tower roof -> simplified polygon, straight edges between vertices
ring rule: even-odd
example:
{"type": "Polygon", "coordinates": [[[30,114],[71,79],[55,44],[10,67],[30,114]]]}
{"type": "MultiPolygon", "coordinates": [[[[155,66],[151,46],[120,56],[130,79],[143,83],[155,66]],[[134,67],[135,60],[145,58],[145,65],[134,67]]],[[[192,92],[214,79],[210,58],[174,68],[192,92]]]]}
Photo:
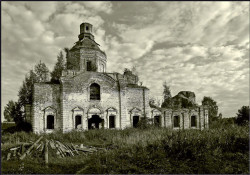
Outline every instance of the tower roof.
{"type": "Polygon", "coordinates": [[[94,37],[92,33],[92,26],[93,28],[92,24],[84,22],[84,24],[83,22],[80,26],[80,33],[78,37],[80,41],[81,40],[84,38],[88,38],[94,40],[94,37]]]}

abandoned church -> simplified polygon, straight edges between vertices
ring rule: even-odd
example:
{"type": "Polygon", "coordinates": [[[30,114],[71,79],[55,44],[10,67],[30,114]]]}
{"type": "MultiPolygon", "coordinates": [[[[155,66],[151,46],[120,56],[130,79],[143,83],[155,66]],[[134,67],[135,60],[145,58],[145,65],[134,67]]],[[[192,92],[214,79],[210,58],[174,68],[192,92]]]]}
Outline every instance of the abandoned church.
{"type": "Polygon", "coordinates": [[[110,73],[106,70],[107,60],[106,54],[99,47],[98,43],[95,42],[92,32],[92,25],[88,23],[81,23],[80,30],[79,39],[69,51],[68,56],[66,61],[67,65],[67,69],[63,71],[62,75],[60,79],[60,83],[34,83],[33,100],[31,107],[31,116],[30,121],[32,125],[34,133],[49,133],[58,130],[65,132],[76,130],[87,130],[97,128],[110,128],[123,129],[127,127],[136,127],[143,117],[150,119],[155,126],[167,127],[175,129],[185,129],[192,128],[201,129],[208,128],[208,109],[204,106],[195,105],[192,107],[180,106],[185,101],[195,104],[195,94],[188,91],[182,91],[172,98],[174,102],[174,107],[155,107],[149,103],[149,90],[146,86],[139,85],[137,76],[131,70],[126,70],[123,74],[117,73],[110,73]]]}

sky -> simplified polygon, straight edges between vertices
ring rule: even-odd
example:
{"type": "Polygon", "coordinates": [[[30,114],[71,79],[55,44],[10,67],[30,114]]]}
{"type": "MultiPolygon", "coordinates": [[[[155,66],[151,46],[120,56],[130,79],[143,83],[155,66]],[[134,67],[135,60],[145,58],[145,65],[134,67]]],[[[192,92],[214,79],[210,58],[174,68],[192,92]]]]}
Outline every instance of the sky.
{"type": "Polygon", "coordinates": [[[170,1],[162,1],[154,2],[150,1],[126,2],[114,1],[110,2],[106,1],[76,1],[72,2],[68,1],[60,2],[46,1],[42,2],[34,1],[11,2],[3,1],[1,5],[1,102],[2,115],[5,105],[11,100],[17,101],[17,94],[27,73],[41,60],[52,70],[56,62],[58,53],[66,47],[71,48],[78,39],[81,22],[87,22],[92,24],[96,41],[107,56],[107,72],[116,72],[123,73],[124,68],[136,67],[141,82],[150,89],[150,96],[160,101],[163,97],[163,84],[165,80],[170,87],[172,96],[176,95],[179,91],[193,91],[196,95],[196,102],[200,105],[204,96],[212,97],[217,103],[223,117],[234,117],[243,104],[249,106],[249,2],[199,2],[184,1],[180,2],[170,1]]]}

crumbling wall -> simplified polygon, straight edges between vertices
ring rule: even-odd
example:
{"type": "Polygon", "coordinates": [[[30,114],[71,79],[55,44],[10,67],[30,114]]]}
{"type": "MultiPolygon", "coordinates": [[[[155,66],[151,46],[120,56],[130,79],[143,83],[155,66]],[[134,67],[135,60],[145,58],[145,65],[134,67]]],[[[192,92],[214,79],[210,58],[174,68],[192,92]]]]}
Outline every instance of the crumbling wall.
{"type": "Polygon", "coordinates": [[[36,83],[34,85],[33,97],[32,110],[32,123],[33,131],[36,133],[46,132],[46,124],[45,119],[46,121],[46,116],[45,112],[46,108],[50,107],[56,111],[53,115],[55,115],[55,130],[60,130],[62,127],[60,123],[60,116],[61,112],[60,107],[61,102],[60,97],[60,84],[37,83],[36,83]]]}

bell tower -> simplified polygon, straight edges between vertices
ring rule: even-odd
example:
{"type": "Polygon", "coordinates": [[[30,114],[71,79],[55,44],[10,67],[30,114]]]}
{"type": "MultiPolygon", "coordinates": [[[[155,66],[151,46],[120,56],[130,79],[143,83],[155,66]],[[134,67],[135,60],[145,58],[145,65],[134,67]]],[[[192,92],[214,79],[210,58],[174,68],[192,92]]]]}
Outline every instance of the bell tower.
{"type": "Polygon", "coordinates": [[[70,70],[86,72],[100,72],[102,73],[106,72],[106,64],[107,60],[105,52],[104,52],[99,48],[99,44],[95,42],[93,32],[93,26],[89,23],[82,23],[80,26],[80,33],[78,36],[79,39],[72,48],[68,51],[67,64],[67,69],[70,70]]]}
{"type": "Polygon", "coordinates": [[[83,39],[84,38],[88,38],[94,40],[94,37],[92,33],[92,25],[88,23],[82,23],[80,26],[80,33],[78,37],[79,39],[79,41],[83,39]]]}

